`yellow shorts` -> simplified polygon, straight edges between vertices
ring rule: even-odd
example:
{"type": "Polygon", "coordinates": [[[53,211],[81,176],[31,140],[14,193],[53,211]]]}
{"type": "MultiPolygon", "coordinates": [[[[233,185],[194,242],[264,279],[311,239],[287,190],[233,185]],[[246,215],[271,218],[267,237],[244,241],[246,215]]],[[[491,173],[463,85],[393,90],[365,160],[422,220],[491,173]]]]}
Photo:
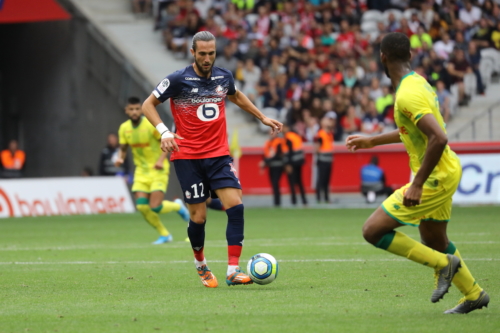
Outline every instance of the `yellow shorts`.
{"type": "Polygon", "coordinates": [[[417,227],[421,221],[447,222],[450,220],[452,207],[452,197],[456,190],[460,182],[461,174],[449,177],[453,179],[447,179],[445,186],[441,184],[435,187],[431,187],[426,183],[423,188],[421,200],[421,204],[411,207],[407,207],[403,205],[403,198],[406,190],[410,187],[411,183],[405,185],[396,191],[382,203],[381,207],[387,214],[400,223],[417,227]]]}
{"type": "Polygon", "coordinates": [[[168,185],[169,175],[169,170],[152,170],[146,174],[142,172],[135,172],[134,177],[134,182],[132,188],[132,192],[142,192],[149,193],[157,191],[160,191],[165,193],[168,185]]]}

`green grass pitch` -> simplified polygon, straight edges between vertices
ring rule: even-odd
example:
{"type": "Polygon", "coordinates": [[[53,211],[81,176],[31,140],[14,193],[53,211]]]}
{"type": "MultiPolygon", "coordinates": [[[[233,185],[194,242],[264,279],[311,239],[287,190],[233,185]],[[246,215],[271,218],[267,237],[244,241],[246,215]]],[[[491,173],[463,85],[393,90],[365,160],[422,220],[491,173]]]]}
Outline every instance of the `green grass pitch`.
{"type": "MultiPolygon", "coordinates": [[[[455,208],[449,227],[449,235],[461,252],[478,282],[491,296],[490,307],[467,315],[443,315],[443,311],[456,305],[461,296],[455,286],[437,305],[429,302],[433,286],[433,270],[365,244],[359,229],[372,210],[337,210],[247,209],[242,267],[253,254],[264,252],[274,255],[280,263],[277,281],[265,286],[256,285],[229,287],[224,282],[226,268],[225,213],[209,211],[205,252],[211,268],[220,281],[217,289],[206,288],[201,284],[194,268],[190,245],[184,241],[186,226],[177,215],[163,215],[162,219],[175,238],[174,243],[158,246],[151,245],[158,235],[142,219],[140,214],[29,218],[0,220],[0,332],[264,332],[500,332],[500,281],[500,207],[455,208]]],[[[405,226],[402,231],[418,239],[418,229],[405,226]]]]}

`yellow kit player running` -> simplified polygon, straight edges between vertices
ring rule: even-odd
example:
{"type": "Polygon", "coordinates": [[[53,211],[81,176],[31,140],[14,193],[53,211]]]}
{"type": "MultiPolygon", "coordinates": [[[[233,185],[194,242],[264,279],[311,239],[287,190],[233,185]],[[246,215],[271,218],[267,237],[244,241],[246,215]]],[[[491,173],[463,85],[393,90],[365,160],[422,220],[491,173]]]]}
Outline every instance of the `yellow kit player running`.
{"type": "Polygon", "coordinates": [[[134,182],[132,188],[136,201],[136,207],[142,214],[147,222],[159,232],[160,236],[153,244],[159,244],[171,242],[173,238],[161,222],[158,213],[178,212],[185,222],[189,222],[189,213],[182,200],[177,199],[172,202],[163,199],[168,183],[170,165],[166,157],[167,153],[162,153],[160,146],[160,135],[156,129],[142,114],[141,101],[136,97],[129,97],[125,111],[130,119],[120,125],[119,132],[120,154],[114,165],[120,166],[124,161],[129,145],[132,150],[135,167],[134,182]]]}
{"type": "Polygon", "coordinates": [[[444,122],[440,114],[436,95],[426,80],[411,70],[410,63],[410,42],[406,35],[399,33],[390,33],[385,36],[381,44],[381,60],[396,92],[395,105],[395,121],[399,130],[371,137],[349,136],[346,140],[346,146],[351,151],[392,143],[403,142],[410,158],[410,164],[414,180],[393,193],[368,219],[363,227],[363,235],[366,240],[377,247],[407,258],[418,263],[431,267],[435,270],[435,289],[431,298],[431,302],[438,302],[448,290],[452,282],[457,286],[464,296],[455,308],[445,311],[445,313],[465,313],[488,306],[489,296],[476,282],[461,257],[455,245],[448,239],[446,231],[452,208],[452,197],[459,184],[462,172],[459,159],[447,144],[447,138],[444,122]],[[420,228],[421,244],[395,229],[404,225],[410,225],[420,228]]]}

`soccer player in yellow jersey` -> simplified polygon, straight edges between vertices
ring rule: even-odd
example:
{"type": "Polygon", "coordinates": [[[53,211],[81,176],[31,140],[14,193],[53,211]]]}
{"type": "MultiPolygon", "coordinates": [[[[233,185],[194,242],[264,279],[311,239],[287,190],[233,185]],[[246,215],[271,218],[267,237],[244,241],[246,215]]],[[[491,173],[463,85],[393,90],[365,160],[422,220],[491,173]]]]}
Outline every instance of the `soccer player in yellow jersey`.
{"type": "Polygon", "coordinates": [[[487,306],[489,302],[489,296],[476,282],[462,259],[455,245],[448,239],[446,231],[452,208],[452,197],[460,182],[462,170],[459,159],[447,144],[447,136],[444,123],[439,111],[437,96],[425,79],[411,70],[410,63],[410,42],[406,35],[399,33],[389,33],[383,39],[381,45],[381,60],[396,92],[395,105],[395,121],[398,127],[395,131],[371,137],[353,135],[346,138],[346,146],[351,151],[369,148],[380,145],[402,142],[409,154],[411,170],[414,176],[413,181],[395,192],[368,218],[363,227],[363,235],[366,240],[377,247],[435,269],[435,289],[431,298],[431,302],[438,302],[448,290],[452,282],[457,286],[464,296],[456,307],[444,313],[466,313],[487,306]],[[421,238],[421,244],[395,229],[405,225],[418,227],[421,238]]]}
{"type": "Polygon", "coordinates": [[[131,147],[135,166],[134,181],[132,188],[135,196],[137,210],[141,212],[147,222],[159,232],[160,236],[153,244],[159,244],[172,242],[173,238],[160,220],[159,213],[178,212],[185,222],[189,222],[189,213],[182,200],[176,198],[174,202],[163,200],[168,183],[170,165],[166,157],[167,153],[162,153],[160,146],[160,135],[156,129],[142,114],[141,101],[136,97],[130,97],[124,110],[130,119],[120,125],[119,132],[120,154],[114,165],[118,166],[123,163],[129,146],[131,147]]]}

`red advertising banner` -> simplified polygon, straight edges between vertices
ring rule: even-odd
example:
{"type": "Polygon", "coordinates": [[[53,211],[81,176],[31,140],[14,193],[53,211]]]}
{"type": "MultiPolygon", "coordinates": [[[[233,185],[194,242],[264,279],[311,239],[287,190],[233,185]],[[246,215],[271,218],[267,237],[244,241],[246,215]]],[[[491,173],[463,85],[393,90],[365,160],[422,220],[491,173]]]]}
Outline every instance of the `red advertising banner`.
{"type": "Polygon", "coordinates": [[[55,0],[0,0],[0,24],[13,23],[19,23],[34,22],[58,20],[66,20],[71,18],[71,15],[64,10],[55,0]]]}

